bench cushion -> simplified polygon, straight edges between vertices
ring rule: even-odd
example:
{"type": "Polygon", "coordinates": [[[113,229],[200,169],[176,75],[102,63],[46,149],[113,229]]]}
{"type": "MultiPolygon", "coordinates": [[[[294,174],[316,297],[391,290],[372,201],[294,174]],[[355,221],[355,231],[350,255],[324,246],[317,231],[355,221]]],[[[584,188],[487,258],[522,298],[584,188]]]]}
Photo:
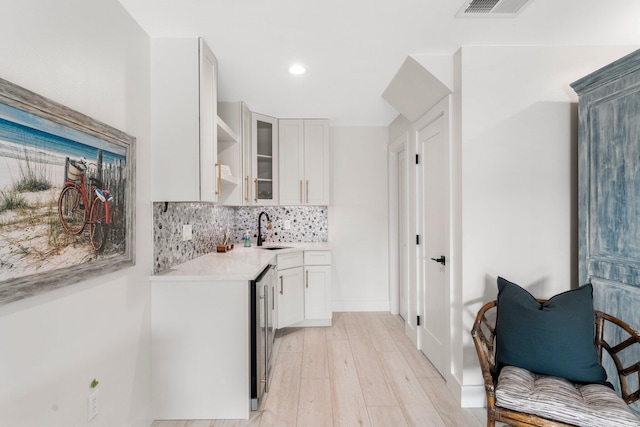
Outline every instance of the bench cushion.
{"type": "Polygon", "coordinates": [[[535,374],[522,368],[511,366],[505,366],[501,371],[495,393],[496,399],[496,406],[580,426],[605,427],[640,427],[640,420],[632,412],[624,401],[609,387],[599,384],[575,384],[560,378],[535,374]]]}

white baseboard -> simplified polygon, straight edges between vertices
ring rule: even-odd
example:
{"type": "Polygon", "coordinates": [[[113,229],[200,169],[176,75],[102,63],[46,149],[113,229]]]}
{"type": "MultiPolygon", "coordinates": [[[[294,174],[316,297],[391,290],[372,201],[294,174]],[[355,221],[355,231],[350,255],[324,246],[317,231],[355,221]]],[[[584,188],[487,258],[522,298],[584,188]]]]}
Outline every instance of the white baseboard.
{"type": "Polygon", "coordinates": [[[476,385],[474,386],[463,386],[461,390],[461,408],[481,408],[486,407],[486,394],[484,385],[476,385]]]}
{"type": "Polygon", "coordinates": [[[332,303],[332,307],[334,312],[362,312],[383,311],[385,312],[390,310],[389,301],[387,300],[373,301],[351,300],[342,300],[338,301],[334,300],[332,303]]]}
{"type": "Polygon", "coordinates": [[[447,388],[455,400],[460,406],[462,408],[484,408],[486,405],[486,395],[484,386],[462,386],[458,380],[453,374],[449,374],[446,379],[447,388]]]}
{"type": "Polygon", "coordinates": [[[290,326],[294,327],[330,327],[332,323],[332,319],[307,319],[290,326]]]}

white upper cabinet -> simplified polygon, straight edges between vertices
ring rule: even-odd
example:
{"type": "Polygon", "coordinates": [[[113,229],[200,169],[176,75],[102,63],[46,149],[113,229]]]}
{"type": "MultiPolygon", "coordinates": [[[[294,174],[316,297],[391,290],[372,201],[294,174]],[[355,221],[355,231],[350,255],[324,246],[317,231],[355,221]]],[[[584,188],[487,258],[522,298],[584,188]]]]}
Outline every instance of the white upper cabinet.
{"type": "Polygon", "coordinates": [[[151,38],[151,125],[152,201],[216,201],[221,188],[217,163],[217,60],[202,38],[151,38]]]}
{"type": "Polygon", "coordinates": [[[279,141],[280,157],[279,168],[280,190],[280,205],[326,205],[330,204],[329,133],[328,120],[316,119],[303,120],[293,119],[280,119],[279,124],[279,141]]]}
{"type": "Polygon", "coordinates": [[[247,203],[257,205],[279,205],[278,190],[279,190],[278,181],[278,120],[275,118],[252,112],[251,117],[252,124],[251,131],[251,142],[248,159],[250,174],[245,175],[245,183],[250,187],[248,200],[247,203]]]}
{"type": "Polygon", "coordinates": [[[304,161],[304,121],[300,120],[287,120],[281,119],[279,122],[280,160],[279,165],[280,189],[280,196],[281,204],[286,205],[300,205],[304,203],[304,189],[303,185],[305,164],[304,161]]]}

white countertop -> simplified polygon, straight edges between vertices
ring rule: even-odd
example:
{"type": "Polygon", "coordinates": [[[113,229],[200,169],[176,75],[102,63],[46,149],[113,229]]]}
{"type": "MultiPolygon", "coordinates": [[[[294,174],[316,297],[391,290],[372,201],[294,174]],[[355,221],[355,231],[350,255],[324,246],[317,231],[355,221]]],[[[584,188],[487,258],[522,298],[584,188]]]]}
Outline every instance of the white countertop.
{"type": "Polygon", "coordinates": [[[150,277],[151,281],[164,281],[187,280],[191,281],[206,280],[254,280],[267,265],[276,263],[276,254],[307,250],[331,250],[330,243],[283,243],[281,244],[265,244],[262,248],[273,246],[283,246],[287,249],[271,250],[262,249],[254,245],[248,248],[238,245],[231,251],[224,253],[218,253],[212,252],[181,264],[161,273],[150,277]]]}

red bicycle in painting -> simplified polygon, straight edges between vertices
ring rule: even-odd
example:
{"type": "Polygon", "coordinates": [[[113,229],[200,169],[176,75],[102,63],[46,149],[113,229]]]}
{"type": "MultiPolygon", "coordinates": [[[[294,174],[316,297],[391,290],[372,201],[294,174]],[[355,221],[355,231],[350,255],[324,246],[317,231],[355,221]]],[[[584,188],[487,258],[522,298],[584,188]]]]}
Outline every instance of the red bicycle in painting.
{"type": "Polygon", "coordinates": [[[106,242],[110,220],[109,202],[114,198],[109,191],[103,189],[101,181],[95,178],[89,178],[90,191],[88,195],[86,179],[87,164],[84,159],[77,161],[67,159],[65,183],[58,200],[58,209],[61,222],[64,228],[71,234],[80,234],[88,223],[91,244],[96,252],[102,251],[106,242]]]}

